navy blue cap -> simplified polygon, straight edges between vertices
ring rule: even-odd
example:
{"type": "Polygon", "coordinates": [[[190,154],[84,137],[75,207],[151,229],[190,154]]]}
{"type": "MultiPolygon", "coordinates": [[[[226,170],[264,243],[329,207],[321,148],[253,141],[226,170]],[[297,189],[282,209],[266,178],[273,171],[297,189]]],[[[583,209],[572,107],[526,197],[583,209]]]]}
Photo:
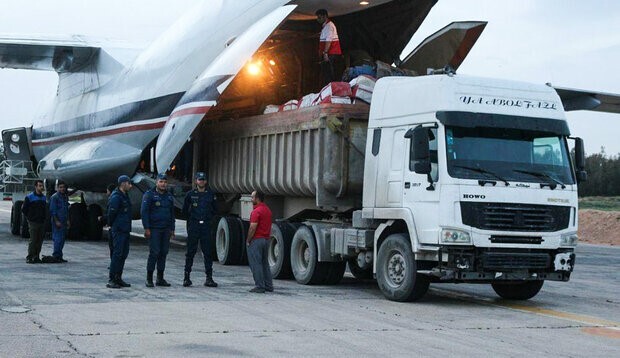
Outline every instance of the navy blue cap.
{"type": "Polygon", "coordinates": [[[157,175],[157,179],[160,180],[167,180],[167,175],[165,173],[161,173],[157,175]]]}
{"type": "Polygon", "coordinates": [[[203,172],[196,172],[195,177],[197,179],[206,179],[206,174],[203,172]]]}
{"type": "Polygon", "coordinates": [[[122,175],[118,177],[118,181],[117,182],[119,185],[124,182],[131,182],[131,180],[129,176],[126,175],[122,175]]]}

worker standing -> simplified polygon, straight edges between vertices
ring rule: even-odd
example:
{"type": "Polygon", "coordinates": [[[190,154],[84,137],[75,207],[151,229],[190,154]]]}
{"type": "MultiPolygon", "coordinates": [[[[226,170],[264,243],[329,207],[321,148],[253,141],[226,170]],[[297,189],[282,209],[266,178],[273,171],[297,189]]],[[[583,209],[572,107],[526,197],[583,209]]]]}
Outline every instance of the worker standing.
{"type": "Polygon", "coordinates": [[[52,195],[50,199],[50,213],[52,225],[53,255],[52,256],[53,262],[61,263],[65,263],[68,261],[63,258],[63,250],[67,231],[70,225],[69,216],[69,205],[66,185],[64,181],[57,181],[57,192],[52,195]]]}
{"type": "Polygon", "coordinates": [[[40,263],[40,253],[44,237],[45,231],[46,205],[47,203],[45,195],[43,194],[44,184],[42,180],[36,180],[34,186],[34,191],[26,196],[22,208],[22,212],[27,220],[30,235],[30,239],[28,247],[27,264],[40,263]]]}
{"type": "Polygon", "coordinates": [[[131,287],[131,285],[124,281],[122,277],[125,262],[129,252],[129,248],[132,214],[132,206],[129,198],[128,193],[132,186],[130,179],[127,175],[121,175],[118,179],[118,188],[111,193],[108,205],[108,217],[107,222],[110,227],[109,234],[113,242],[113,250],[109,272],[109,281],[106,287],[116,289],[123,287],[131,287]]]}
{"type": "Polygon", "coordinates": [[[344,62],[338,34],[335,24],[329,19],[327,10],[323,9],[319,9],[315,13],[317,17],[317,21],[322,25],[322,30],[320,34],[319,53],[323,83],[324,86],[331,82],[340,80],[340,77],[344,69],[344,62]]]}
{"type": "Polygon", "coordinates": [[[205,172],[196,172],[195,179],[196,188],[188,192],[184,201],[183,212],[187,220],[187,231],[188,235],[183,286],[187,287],[192,285],[190,275],[195,255],[199,244],[203,255],[206,278],[204,286],[211,287],[218,287],[217,283],[212,279],[212,270],[213,260],[211,255],[212,239],[210,223],[216,211],[215,204],[215,197],[214,193],[207,189],[207,184],[205,172]]]}
{"type": "Polygon", "coordinates": [[[250,216],[250,224],[246,241],[248,260],[255,283],[255,287],[249,291],[255,293],[273,292],[273,282],[268,259],[269,241],[271,237],[272,215],[271,211],[264,202],[264,194],[260,192],[255,191],[251,194],[251,198],[254,208],[250,216]]]}
{"type": "Polygon", "coordinates": [[[142,198],[141,211],[142,223],[145,230],[145,238],[149,240],[150,249],[147,264],[147,274],[146,287],[153,287],[153,272],[157,266],[157,279],[155,283],[158,286],[167,287],[171,285],[164,279],[164,271],[171,238],[174,238],[175,225],[174,206],[174,201],[173,197],[167,190],[167,177],[164,173],[157,176],[156,188],[146,191],[142,198]]]}

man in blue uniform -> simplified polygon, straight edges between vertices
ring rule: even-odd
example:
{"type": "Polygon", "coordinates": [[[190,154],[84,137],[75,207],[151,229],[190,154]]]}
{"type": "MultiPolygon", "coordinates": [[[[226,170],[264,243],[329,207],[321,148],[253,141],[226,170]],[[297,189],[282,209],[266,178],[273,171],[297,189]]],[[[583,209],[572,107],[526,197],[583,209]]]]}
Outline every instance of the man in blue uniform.
{"type": "Polygon", "coordinates": [[[68,261],[63,258],[63,251],[67,231],[70,224],[68,216],[69,207],[66,184],[62,181],[58,181],[57,186],[57,192],[50,197],[50,211],[52,227],[53,251],[52,258],[57,262],[63,263],[68,261]]]}
{"type": "Polygon", "coordinates": [[[215,198],[214,193],[207,189],[206,175],[202,172],[197,172],[195,178],[196,188],[188,192],[184,201],[183,212],[187,220],[187,228],[188,236],[183,286],[187,287],[192,285],[190,275],[195,255],[199,244],[203,255],[205,268],[206,278],[204,286],[211,287],[217,287],[217,283],[213,281],[212,274],[212,267],[211,246],[212,244],[210,223],[216,210],[215,205],[215,198]]]}
{"type": "Polygon", "coordinates": [[[121,175],[118,179],[118,187],[112,193],[109,200],[107,213],[108,217],[107,222],[110,227],[109,233],[113,242],[113,250],[109,272],[109,280],[107,286],[108,288],[117,289],[123,287],[131,287],[131,285],[124,281],[122,277],[125,261],[128,255],[130,238],[132,213],[132,206],[129,198],[128,193],[132,186],[130,179],[127,175],[121,175]]]}
{"type": "Polygon", "coordinates": [[[30,241],[28,247],[27,263],[40,263],[40,253],[44,237],[45,231],[46,205],[47,204],[46,197],[43,193],[44,185],[42,180],[35,180],[34,191],[26,196],[22,208],[22,212],[27,219],[30,236],[30,241]]]}
{"type": "Polygon", "coordinates": [[[171,286],[164,278],[164,274],[166,259],[169,249],[170,239],[174,237],[175,226],[174,205],[174,201],[173,197],[167,190],[167,176],[164,174],[158,174],[156,187],[146,192],[143,196],[141,210],[142,223],[145,230],[145,238],[149,239],[150,250],[147,265],[147,274],[146,287],[153,287],[153,273],[157,265],[157,276],[156,285],[166,287],[171,286]]]}

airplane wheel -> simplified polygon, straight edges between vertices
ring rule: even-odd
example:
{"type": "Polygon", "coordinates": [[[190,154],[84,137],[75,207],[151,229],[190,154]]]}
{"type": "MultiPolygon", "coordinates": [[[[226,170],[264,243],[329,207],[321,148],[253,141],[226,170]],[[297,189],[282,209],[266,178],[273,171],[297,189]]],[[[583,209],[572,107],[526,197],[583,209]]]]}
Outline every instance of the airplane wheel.
{"type": "Polygon", "coordinates": [[[14,235],[20,235],[21,231],[21,219],[22,215],[21,210],[23,203],[22,201],[17,201],[12,205],[11,214],[11,218],[10,225],[11,233],[14,235]]]}
{"type": "Polygon", "coordinates": [[[99,217],[103,215],[103,211],[101,207],[95,204],[90,204],[87,209],[87,225],[86,230],[88,239],[95,241],[101,241],[103,234],[103,224],[99,221],[99,217]]]}
{"type": "Polygon", "coordinates": [[[70,240],[81,240],[84,235],[84,228],[86,223],[87,213],[86,205],[81,203],[75,203],[70,205],[68,215],[70,223],[70,226],[67,233],[67,238],[70,240]]]}

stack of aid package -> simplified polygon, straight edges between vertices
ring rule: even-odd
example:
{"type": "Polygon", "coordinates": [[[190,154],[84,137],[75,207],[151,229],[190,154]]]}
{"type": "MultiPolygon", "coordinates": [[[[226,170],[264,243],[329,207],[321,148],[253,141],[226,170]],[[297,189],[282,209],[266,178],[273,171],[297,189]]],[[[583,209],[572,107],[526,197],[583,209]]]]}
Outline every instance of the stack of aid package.
{"type": "Polygon", "coordinates": [[[332,82],[324,87],[315,99],[313,105],[325,104],[326,103],[347,104],[351,104],[351,99],[352,93],[350,84],[346,82],[332,82]]]}
{"type": "Polygon", "coordinates": [[[360,75],[349,82],[352,92],[352,103],[358,103],[362,102],[365,103],[370,104],[376,81],[374,77],[367,75],[360,75]]]}

